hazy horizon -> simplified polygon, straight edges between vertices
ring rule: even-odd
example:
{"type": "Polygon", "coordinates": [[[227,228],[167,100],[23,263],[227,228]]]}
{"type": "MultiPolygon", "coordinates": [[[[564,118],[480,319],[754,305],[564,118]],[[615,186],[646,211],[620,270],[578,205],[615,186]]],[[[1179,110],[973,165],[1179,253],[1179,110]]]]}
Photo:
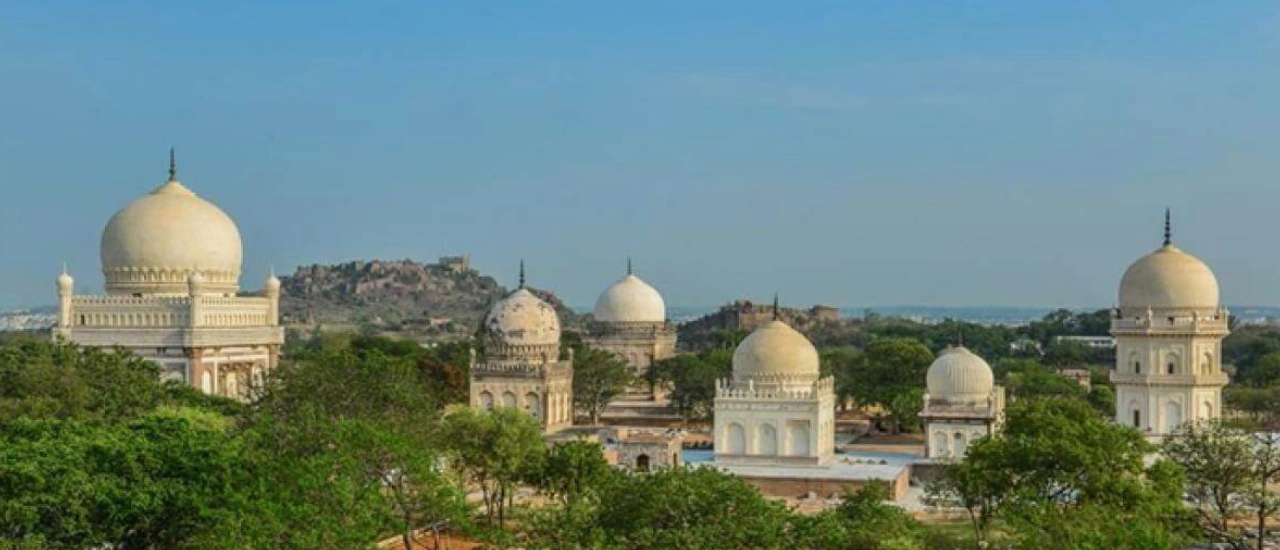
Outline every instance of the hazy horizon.
{"type": "Polygon", "coordinates": [[[777,291],[788,304],[936,304],[940,307],[1074,307],[1111,304],[1124,267],[1159,245],[1164,206],[1173,208],[1175,241],[1215,269],[1225,304],[1280,305],[1280,256],[1272,252],[1280,157],[1280,7],[1272,3],[945,3],[819,2],[810,4],[649,2],[633,5],[572,2],[429,5],[417,2],[229,2],[193,5],[152,1],[39,3],[21,0],[0,5],[0,308],[55,303],[53,280],[66,261],[82,292],[101,290],[97,242],[110,215],[164,180],[169,146],[177,147],[180,179],[235,218],[245,241],[244,289],[257,289],[272,264],[283,273],[300,264],[471,254],[477,268],[512,287],[519,258],[528,262],[530,283],[585,306],[624,271],[626,259],[673,304],[720,304],[741,296],[765,300],[777,291]]]}

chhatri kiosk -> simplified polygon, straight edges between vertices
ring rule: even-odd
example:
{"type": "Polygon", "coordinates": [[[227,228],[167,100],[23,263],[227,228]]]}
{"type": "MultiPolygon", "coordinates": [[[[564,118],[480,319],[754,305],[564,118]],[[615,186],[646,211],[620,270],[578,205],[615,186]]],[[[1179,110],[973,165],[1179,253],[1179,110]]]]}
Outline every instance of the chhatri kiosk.
{"type": "Polygon", "coordinates": [[[240,296],[242,244],[236,223],[216,206],[197,195],[178,180],[171,151],[169,180],[116,213],[109,221],[101,238],[101,261],[105,284],[105,296],[74,295],[74,280],[65,269],[57,279],[59,318],[53,336],[86,346],[110,348],[121,347],[161,365],[164,378],[182,381],[206,393],[244,399],[267,371],[276,366],[285,335],[278,321],[280,281],[273,276],[268,277],[260,296],[240,296]]]}

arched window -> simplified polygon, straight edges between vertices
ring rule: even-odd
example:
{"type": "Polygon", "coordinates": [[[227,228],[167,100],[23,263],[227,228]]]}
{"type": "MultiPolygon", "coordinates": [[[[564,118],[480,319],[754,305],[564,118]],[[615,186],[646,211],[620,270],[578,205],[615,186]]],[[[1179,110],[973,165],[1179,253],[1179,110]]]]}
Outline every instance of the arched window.
{"type": "Polygon", "coordinates": [[[539,408],[539,399],[537,393],[530,392],[525,395],[525,411],[535,418],[541,419],[539,408]]]}
{"type": "Polygon", "coordinates": [[[777,435],[777,431],[772,424],[763,423],[757,426],[756,449],[756,454],[766,456],[776,456],[778,448],[777,435]]]}
{"type": "Polygon", "coordinates": [[[1141,374],[1141,362],[1136,360],[1133,364],[1134,372],[1137,374],[1141,374]]]}
{"type": "Polygon", "coordinates": [[[1134,428],[1141,428],[1141,418],[1140,411],[1136,409],[1132,410],[1132,420],[1134,428]]]}
{"type": "Polygon", "coordinates": [[[726,436],[726,454],[740,455],[745,453],[745,431],[742,425],[737,423],[733,423],[728,426],[726,436]]]}
{"type": "Polygon", "coordinates": [[[481,407],[485,410],[492,410],[494,403],[493,395],[488,391],[484,391],[480,393],[480,403],[481,407]]]}
{"type": "Polygon", "coordinates": [[[939,431],[934,434],[934,456],[941,457],[945,457],[950,455],[949,442],[946,432],[939,431]]]}
{"type": "Polygon", "coordinates": [[[638,471],[645,472],[649,471],[650,467],[650,457],[646,454],[642,454],[636,457],[636,468],[638,471]]]}
{"type": "Polygon", "coordinates": [[[513,408],[517,406],[517,398],[515,394],[509,391],[503,394],[502,405],[505,407],[513,408]]]}
{"type": "Polygon", "coordinates": [[[1176,366],[1174,362],[1169,362],[1167,365],[1167,374],[1171,374],[1169,375],[1175,374],[1176,370],[1176,366]]]}
{"type": "Polygon", "coordinates": [[[796,422],[788,422],[787,427],[788,432],[789,452],[790,456],[807,456],[809,453],[809,425],[807,421],[800,421],[796,422]]]}

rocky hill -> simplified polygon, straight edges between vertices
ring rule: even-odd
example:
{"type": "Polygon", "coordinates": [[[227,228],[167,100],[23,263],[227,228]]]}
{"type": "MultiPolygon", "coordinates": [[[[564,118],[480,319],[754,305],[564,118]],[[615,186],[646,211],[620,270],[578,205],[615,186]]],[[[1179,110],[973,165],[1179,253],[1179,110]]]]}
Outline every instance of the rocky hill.
{"type": "MultiPolygon", "coordinates": [[[[488,307],[508,291],[495,280],[468,267],[470,262],[447,258],[436,264],[421,263],[411,260],[381,261],[354,261],[342,264],[301,266],[291,275],[283,277],[281,311],[284,324],[298,328],[320,327],[358,330],[416,336],[464,337],[473,333],[488,307]]],[[[566,325],[576,324],[576,316],[552,293],[533,290],[556,307],[566,325]]]]}

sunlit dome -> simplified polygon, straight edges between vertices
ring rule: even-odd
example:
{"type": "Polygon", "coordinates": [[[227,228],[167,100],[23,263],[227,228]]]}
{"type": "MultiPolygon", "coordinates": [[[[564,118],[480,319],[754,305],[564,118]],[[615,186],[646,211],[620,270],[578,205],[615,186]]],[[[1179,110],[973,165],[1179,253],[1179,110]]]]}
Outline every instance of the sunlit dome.
{"type": "Polygon", "coordinates": [[[740,380],[758,377],[766,378],[777,375],[792,375],[816,380],[819,374],[819,356],[814,346],[805,336],[788,325],[778,320],[773,320],[759,327],[740,343],[733,354],[732,361],[734,378],[740,380]]]}
{"type": "Polygon", "coordinates": [[[662,323],[666,321],[665,302],[657,290],[630,272],[630,267],[628,267],[628,274],[616,282],[602,293],[595,304],[594,317],[596,321],[610,323],[662,323]]]}
{"type": "Polygon", "coordinates": [[[1219,305],[1219,287],[1214,273],[1203,261],[1173,245],[1166,225],[1166,240],[1164,245],[1155,251],[1138,259],[1127,269],[1122,278],[1119,290],[1119,306],[1125,310],[1166,309],[1217,309],[1219,305]]]}
{"type": "Polygon", "coordinates": [[[203,275],[203,291],[214,294],[232,294],[237,291],[242,262],[242,246],[240,234],[234,221],[215,205],[201,198],[178,181],[172,168],[169,181],[120,210],[111,218],[103,232],[100,251],[107,292],[111,294],[184,294],[188,292],[188,277],[198,271],[203,275]]]}
{"type": "Polygon", "coordinates": [[[991,393],[994,383],[992,370],[987,362],[963,346],[957,346],[944,349],[930,366],[927,372],[927,390],[931,399],[936,398],[951,400],[973,400],[984,398],[991,393]]]}

